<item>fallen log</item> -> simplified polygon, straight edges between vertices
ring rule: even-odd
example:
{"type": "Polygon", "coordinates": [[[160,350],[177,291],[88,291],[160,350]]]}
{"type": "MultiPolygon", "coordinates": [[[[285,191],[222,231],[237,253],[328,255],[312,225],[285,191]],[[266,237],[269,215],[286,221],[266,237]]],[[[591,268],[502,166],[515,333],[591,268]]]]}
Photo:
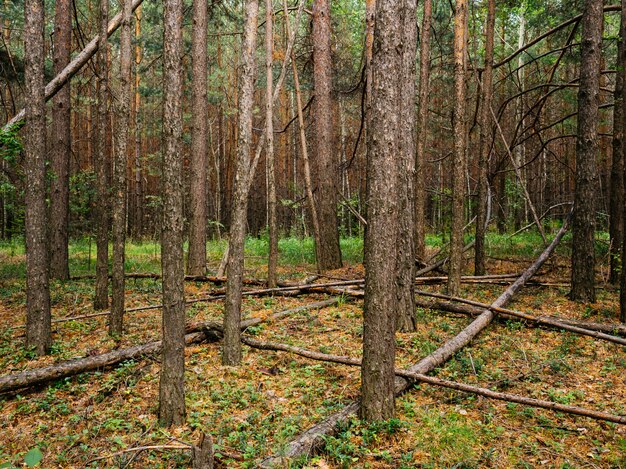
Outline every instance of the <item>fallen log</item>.
{"type": "Polygon", "coordinates": [[[547,326],[582,335],[588,336],[622,345],[626,345],[626,339],[607,334],[602,332],[585,329],[578,326],[569,325],[551,317],[541,316],[535,316],[518,311],[487,304],[471,300],[435,293],[427,292],[416,290],[417,295],[442,299],[457,302],[490,310],[494,312],[525,320],[538,325],[547,326]]]}
{"type": "MultiPolygon", "coordinates": [[[[46,367],[29,370],[18,373],[0,376],[0,394],[23,388],[40,385],[54,380],[109,367],[128,360],[136,359],[143,356],[160,353],[162,344],[161,340],[109,352],[99,355],[84,357],[59,363],[46,367]]],[[[209,340],[215,341],[221,337],[222,329],[222,323],[213,321],[188,326],[186,330],[185,342],[187,346],[209,340]]],[[[266,321],[276,320],[288,315],[310,309],[317,309],[329,306],[337,303],[340,299],[334,298],[275,313],[265,318],[252,318],[241,323],[242,330],[266,321]]]]}
{"type": "MultiPolygon", "coordinates": [[[[561,330],[568,330],[562,326],[573,326],[577,328],[585,330],[585,335],[598,338],[594,333],[607,333],[610,337],[626,335],[626,326],[618,324],[610,324],[581,321],[545,315],[528,317],[524,315],[512,315],[505,313],[499,313],[498,318],[509,320],[525,320],[537,326],[543,326],[561,330]]],[[[456,304],[451,302],[422,300],[416,298],[416,306],[430,309],[450,312],[470,316],[478,316],[484,309],[476,306],[456,304]]],[[[568,331],[577,333],[576,329],[568,331]]]]}
{"type": "MultiPolygon", "coordinates": [[[[221,276],[184,275],[184,281],[202,282],[218,284],[218,285],[226,283],[226,277],[221,276]]],[[[125,278],[130,279],[159,279],[163,276],[159,273],[147,272],[131,272],[125,274],[125,278]]],[[[266,284],[265,280],[255,279],[243,279],[242,282],[246,285],[252,285],[257,286],[266,284]]],[[[95,274],[86,274],[84,275],[72,276],[70,280],[87,280],[96,278],[95,274]]],[[[284,286],[289,286],[291,285],[284,284],[284,286]]]]}
{"type": "MultiPolygon", "coordinates": [[[[566,405],[548,401],[511,394],[498,392],[488,389],[434,377],[423,374],[395,368],[395,374],[405,379],[478,395],[492,399],[518,403],[530,406],[551,410],[622,424],[626,424],[626,416],[621,416],[575,406],[566,405]]],[[[264,350],[281,351],[295,354],[318,361],[328,362],[360,367],[362,361],[350,357],[326,354],[284,344],[259,341],[248,337],[242,337],[242,342],[253,348],[264,350]]]]}
{"type": "MultiPolygon", "coordinates": [[[[281,455],[270,457],[261,463],[261,467],[271,467],[284,465],[290,459],[300,456],[310,454],[324,444],[324,437],[335,432],[338,425],[347,422],[349,418],[356,415],[360,405],[355,402],[298,435],[295,439],[288,443],[284,451],[281,455]]],[[[485,328],[489,325],[495,316],[493,311],[486,309],[469,325],[456,336],[429,355],[407,370],[407,372],[425,374],[444,363],[465,346],[485,328]]],[[[510,302],[513,297],[540,268],[554,251],[566,232],[569,221],[569,216],[554,239],[535,261],[518,279],[503,292],[493,304],[497,307],[503,307],[510,302]]],[[[395,394],[399,395],[410,387],[410,382],[398,376],[396,380],[395,394]]]]}

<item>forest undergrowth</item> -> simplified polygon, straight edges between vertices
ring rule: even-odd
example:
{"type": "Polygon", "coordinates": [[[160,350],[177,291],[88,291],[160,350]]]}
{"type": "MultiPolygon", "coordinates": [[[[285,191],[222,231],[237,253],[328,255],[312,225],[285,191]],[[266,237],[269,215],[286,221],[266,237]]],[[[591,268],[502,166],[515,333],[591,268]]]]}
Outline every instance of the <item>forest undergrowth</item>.
{"type": "MultiPolygon", "coordinates": [[[[281,352],[258,351],[244,346],[244,362],[240,368],[221,367],[219,342],[191,346],[186,349],[186,382],[187,426],[164,430],[156,425],[160,356],[150,356],[112,368],[59,380],[38,388],[0,396],[0,467],[21,467],[26,463],[48,468],[112,467],[116,468],[189,467],[189,444],[196,442],[201,432],[213,435],[219,467],[253,467],[265,457],[277,453],[294,436],[359,397],[359,369],[313,361],[281,352]]],[[[457,467],[626,467],[626,426],[502,402],[420,384],[397,400],[395,419],[372,425],[355,420],[328,439],[323,452],[294,463],[294,467],[457,467]]],[[[496,322],[434,374],[439,377],[539,399],[626,415],[625,349],[617,345],[509,320],[496,322]]],[[[25,306],[22,247],[4,245],[0,250],[0,366],[3,375],[156,340],[160,337],[160,310],[128,313],[125,318],[126,333],[119,343],[108,337],[105,316],[53,324],[53,348],[50,356],[37,358],[22,349],[25,306]]],[[[248,328],[245,332],[259,340],[296,345],[313,351],[360,358],[362,334],[362,300],[343,297],[333,306],[304,311],[248,328]]],[[[539,316],[543,314],[608,323],[615,322],[619,309],[618,291],[601,283],[596,304],[584,306],[567,300],[568,243],[541,270],[538,278],[550,286],[526,286],[509,307],[539,316]]],[[[418,331],[397,334],[397,366],[403,368],[417,362],[469,324],[469,317],[418,308],[418,331]]],[[[532,234],[510,239],[491,235],[487,269],[490,274],[518,273],[534,259],[534,247],[540,246],[532,234]]],[[[93,278],[81,278],[52,285],[53,319],[92,313],[93,278]]],[[[320,295],[244,297],[244,316],[266,318],[272,313],[329,298],[320,295]]],[[[300,282],[315,271],[305,242],[294,248],[295,240],[283,240],[280,279],[300,282]]],[[[130,279],[127,283],[127,308],[160,303],[160,279],[130,279]]],[[[153,243],[130,244],[127,256],[127,271],[159,272],[159,254],[153,243]]],[[[362,246],[356,238],[342,241],[346,267],[328,274],[333,278],[356,279],[364,277],[360,259],[362,246]]],[[[249,279],[265,277],[264,242],[250,240],[247,245],[246,275],[249,279]]],[[[462,296],[490,304],[507,286],[496,284],[464,284],[462,296]]],[[[197,303],[187,309],[188,323],[221,319],[221,302],[197,303]]],[[[86,242],[72,245],[72,275],[81,275],[94,267],[95,249],[89,262],[86,242]]],[[[186,282],[186,299],[200,298],[223,288],[210,283],[186,282]]],[[[213,243],[209,250],[211,270],[217,268],[224,243],[213,243]]],[[[444,285],[419,286],[423,290],[443,292],[444,285]]],[[[605,264],[597,274],[603,280],[605,264]]]]}

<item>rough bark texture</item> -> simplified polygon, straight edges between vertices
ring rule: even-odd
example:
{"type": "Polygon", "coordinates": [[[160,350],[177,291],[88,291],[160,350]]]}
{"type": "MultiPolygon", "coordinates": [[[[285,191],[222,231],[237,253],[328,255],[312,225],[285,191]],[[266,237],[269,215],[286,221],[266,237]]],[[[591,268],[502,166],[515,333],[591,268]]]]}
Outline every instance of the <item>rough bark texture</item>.
{"type": "Polygon", "coordinates": [[[615,84],[613,116],[613,132],[612,153],[609,218],[610,242],[610,283],[615,284],[619,283],[621,259],[621,243],[624,227],[624,216],[623,210],[624,204],[624,106],[623,100],[626,69],[626,8],[622,8],[620,26],[620,34],[618,44],[617,69],[615,84]]]}
{"type": "Polygon", "coordinates": [[[45,161],[46,149],[46,113],[44,87],[44,0],[25,0],[24,49],[30,52],[25,56],[25,91],[28,98],[26,108],[26,119],[28,123],[24,137],[25,208],[26,278],[27,315],[26,346],[34,349],[37,354],[47,353],[51,344],[51,321],[47,240],[46,173],[45,161]]]}
{"type": "Polygon", "coordinates": [[[189,230],[189,250],[187,268],[187,273],[191,275],[204,275],[206,271],[207,213],[207,188],[208,139],[207,64],[208,60],[207,41],[207,2],[202,0],[193,0],[193,7],[192,52],[193,73],[192,88],[192,136],[191,153],[190,182],[191,187],[190,200],[191,219],[189,230]]]}
{"type": "MultiPolygon", "coordinates": [[[[52,107],[52,130],[51,161],[52,179],[50,185],[50,272],[51,277],[63,280],[69,279],[68,247],[69,197],[69,164],[71,149],[70,120],[70,86],[69,81],[55,96],[52,107]]],[[[59,74],[70,61],[72,21],[70,0],[60,0],[55,3],[55,20],[53,58],[54,70],[55,74],[59,74]]]]}
{"type": "MultiPolygon", "coordinates": [[[[346,422],[358,412],[359,408],[359,403],[352,403],[299,435],[287,445],[282,456],[271,457],[262,462],[262,467],[273,467],[286,464],[286,460],[309,454],[324,444],[324,436],[334,433],[338,425],[346,422]]],[[[408,369],[409,372],[426,374],[446,361],[467,344],[491,322],[495,315],[491,310],[482,310],[478,318],[456,336],[427,357],[408,369]]],[[[541,267],[554,251],[566,232],[568,223],[566,222],[552,242],[527,270],[510,286],[503,293],[493,304],[498,307],[504,307],[523,286],[541,267]]],[[[410,382],[404,379],[397,379],[395,385],[396,395],[405,391],[410,387],[410,382]]]]}
{"type": "Polygon", "coordinates": [[[108,89],[107,37],[106,33],[108,22],[108,0],[99,0],[99,15],[100,33],[98,37],[96,65],[98,74],[98,98],[96,129],[96,152],[94,165],[96,173],[96,187],[97,197],[95,210],[97,255],[96,266],[96,279],[94,305],[94,309],[106,309],[108,305],[108,267],[109,195],[108,187],[109,173],[109,167],[106,145],[107,139],[108,89]]]}
{"type": "Polygon", "coordinates": [[[402,25],[399,21],[403,3],[392,0],[379,0],[376,6],[375,29],[372,63],[372,93],[368,115],[369,121],[367,175],[367,218],[368,222],[365,238],[365,254],[364,263],[366,271],[364,311],[362,384],[361,389],[361,417],[368,421],[384,420],[394,417],[394,372],[397,287],[395,275],[397,252],[399,196],[398,159],[400,150],[397,135],[400,124],[398,74],[402,64],[402,25]]]}
{"type": "Polygon", "coordinates": [[[595,302],[595,245],[594,241],[595,229],[595,212],[596,204],[595,195],[599,188],[596,161],[598,150],[598,139],[597,135],[599,91],[603,13],[602,2],[597,0],[585,0],[582,31],[580,83],[578,97],[578,114],[576,156],[576,180],[573,221],[572,268],[572,288],[570,294],[571,299],[578,301],[595,302]]]}
{"type": "Polygon", "coordinates": [[[313,53],[315,98],[314,102],[316,155],[317,167],[317,187],[315,201],[318,208],[320,235],[316,253],[319,259],[318,263],[322,272],[342,267],[341,252],[339,242],[338,220],[337,215],[337,193],[339,170],[338,161],[333,150],[334,144],[334,123],[332,105],[331,22],[329,0],[315,0],[313,4],[313,53]]]}
{"type": "Polygon", "coordinates": [[[482,105],[480,116],[480,141],[478,169],[478,188],[476,229],[475,233],[474,264],[474,275],[485,275],[485,234],[488,221],[487,216],[489,191],[487,175],[492,132],[491,117],[491,108],[492,98],[495,16],[495,0],[489,0],[485,37],[485,51],[484,68],[481,85],[482,105]]]}
{"type": "Polygon", "coordinates": [[[419,106],[415,162],[415,256],[418,261],[425,262],[425,240],[426,220],[425,216],[426,200],[425,175],[425,151],[428,135],[427,125],[429,100],[430,60],[430,46],[432,11],[432,0],[424,0],[422,25],[420,33],[420,72],[418,89],[419,99],[419,106]]]}
{"type": "Polygon", "coordinates": [[[398,238],[397,277],[398,289],[397,326],[399,330],[406,332],[414,331],[416,327],[415,306],[413,290],[415,266],[415,177],[416,136],[415,129],[416,120],[415,85],[416,79],[417,9],[417,0],[404,0],[404,7],[401,13],[403,33],[401,73],[399,88],[400,92],[399,99],[401,116],[398,128],[398,141],[400,151],[398,161],[399,193],[398,238]]]}
{"type": "Polygon", "coordinates": [[[163,305],[163,346],[159,401],[159,423],[164,426],[179,425],[185,422],[184,368],[185,326],[183,234],[183,199],[181,140],[182,136],[182,31],[183,4],[181,0],[166,0],[164,6],[164,43],[163,66],[164,80],[163,165],[162,169],[163,189],[163,208],[161,242],[163,305]]]}
{"type": "Polygon", "coordinates": [[[241,86],[239,96],[239,135],[235,179],[235,190],[231,218],[227,272],[228,281],[224,309],[224,342],[222,360],[223,365],[234,366],[239,365],[241,361],[240,323],[241,319],[241,294],[244,263],[244,245],[245,237],[249,179],[251,179],[252,167],[250,159],[252,140],[252,114],[254,102],[255,60],[257,33],[258,13],[259,9],[258,0],[247,0],[245,6],[245,29],[243,42],[241,86]]]}
{"type": "MultiPolygon", "coordinates": [[[[620,289],[620,320],[622,323],[626,323],[626,269],[622,268],[621,270],[620,289]]],[[[626,128],[626,78],[622,91],[622,113],[624,117],[622,123],[626,128]]],[[[623,230],[622,235],[622,253],[626,253],[626,230],[623,230]]],[[[626,165],[625,163],[623,174],[623,183],[626,188],[626,165]]],[[[626,144],[623,144],[622,149],[624,153],[621,157],[626,161],[626,144]]],[[[622,15],[626,10],[626,1],[622,0],[621,4],[622,6],[622,15]]],[[[626,220],[626,204],[623,204],[623,220],[626,220]]],[[[622,130],[626,136],[625,129],[622,130]]],[[[626,55],[626,46],[624,52],[626,55]]]]}
{"type": "Polygon", "coordinates": [[[466,159],[465,155],[467,138],[467,131],[465,113],[466,81],[465,83],[466,71],[467,24],[468,5],[467,0],[457,0],[454,19],[454,66],[455,88],[454,123],[454,148],[452,168],[452,211],[450,245],[450,264],[447,288],[449,294],[454,295],[458,294],[460,287],[460,280],[463,262],[463,248],[464,204],[466,188],[465,180],[466,172],[466,159]]]}
{"type": "Polygon", "coordinates": [[[120,39],[120,57],[119,90],[116,102],[116,124],[114,144],[114,160],[112,192],[112,231],[113,249],[112,272],[112,290],[111,313],[109,317],[109,334],[115,337],[121,337],[123,330],[123,318],[125,298],[125,275],[124,277],[127,197],[127,180],[126,176],[130,118],[131,82],[131,25],[132,21],[131,0],[123,0],[123,18],[120,39]]]}
{"type": "MultiPolygon", "coordinates": [[[[278,248],[277,203],[275,167],[273,112],[273,53],[274,49],[273,38],[273,9],[272,0],[266,0],[266,22],[265,26],[266,30],[265,42],[266,54],[266,152],[267,168],[268,190],[268,212],[269,246],[268,269],[268,287],[273,288],[277,286],[277,268],[278,248]]],[[[284,20],[288,21],[287,16],[284,20]]]]}

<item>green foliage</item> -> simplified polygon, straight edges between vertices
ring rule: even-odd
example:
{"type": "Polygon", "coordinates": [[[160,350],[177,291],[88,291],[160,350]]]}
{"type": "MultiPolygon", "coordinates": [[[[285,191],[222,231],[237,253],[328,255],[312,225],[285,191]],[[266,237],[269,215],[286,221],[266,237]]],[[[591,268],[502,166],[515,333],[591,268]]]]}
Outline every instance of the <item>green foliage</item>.
{"type": "Polygon", "coordinates": [[[5,129],[0,129],[0,158],[1,158],[11,164],[15,164],[20,154],[23,149],[23,145],[18,133],[21,128],[24,124],[24,121],[20,121],[5,129]]]}

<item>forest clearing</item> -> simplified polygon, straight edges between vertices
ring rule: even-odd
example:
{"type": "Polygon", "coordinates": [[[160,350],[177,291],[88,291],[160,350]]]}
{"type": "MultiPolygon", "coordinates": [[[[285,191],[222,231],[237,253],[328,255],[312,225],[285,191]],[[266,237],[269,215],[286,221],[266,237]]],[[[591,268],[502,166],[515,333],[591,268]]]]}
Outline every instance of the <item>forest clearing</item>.
{"type": "Polygon", "coordinates": [[[0,5],[0,387],[0,468],[339,467],[343,468],[626,467],[626,269],[622,266],[626,243],[626,0],[519,1],[473,0],[4,0],[0,5]]]}

